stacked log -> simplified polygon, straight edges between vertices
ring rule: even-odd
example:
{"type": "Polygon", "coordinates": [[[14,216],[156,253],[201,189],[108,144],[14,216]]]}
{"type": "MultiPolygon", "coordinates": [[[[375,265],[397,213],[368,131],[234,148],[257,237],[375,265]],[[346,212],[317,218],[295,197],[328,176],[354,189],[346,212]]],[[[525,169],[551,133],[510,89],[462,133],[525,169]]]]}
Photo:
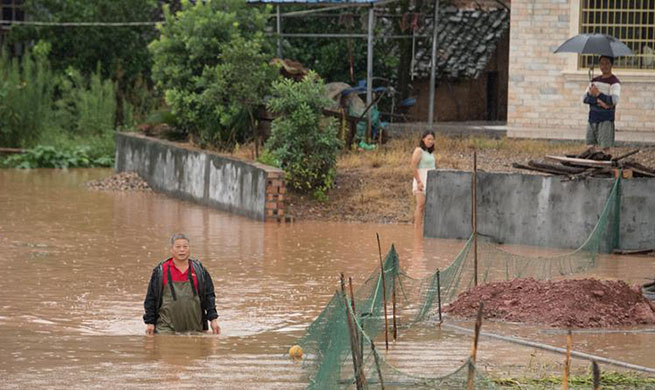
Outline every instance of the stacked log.
{"type": "Polygon", "coordinates": [[[655,169],[643,165],[633,160],[626,158],[639,152],[641,150],[637,149],[614,158],[610,155],[600,151],[586,150],[582,153],[578,155],[570,155],[560,156],[546,155],[544,160],[530,160],[527,164],[513,163],[512,166],[519,169],[530,170],[548,174],[564,176],[572,180],[576,180],[588,177],[616,177],[621,173],[624,178],[637,177],[655,177],[655,169]]]}

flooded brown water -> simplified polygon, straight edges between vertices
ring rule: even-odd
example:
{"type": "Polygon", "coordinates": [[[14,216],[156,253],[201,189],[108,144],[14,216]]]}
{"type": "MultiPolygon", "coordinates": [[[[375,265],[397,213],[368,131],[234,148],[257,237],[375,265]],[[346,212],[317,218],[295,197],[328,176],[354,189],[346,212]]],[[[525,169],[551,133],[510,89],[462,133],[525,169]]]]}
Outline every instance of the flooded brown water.
{"type": "MultiPolygon", "coordinates": [[[[420,276],[449,264],[464,243],[454,240],[417,240],[411,226],[314,222],[298,222],[291,224],[262,223],[152,193],[95,192],[82,187],[84,182],[113,174],[109,169],[0,171],[0,263],[4,270],[0,308],[0,371],[3,389],[45,388],[145,388],[169,384],[172,388],[261,389],[303,389],[308,384],[299,364],[288,360],[286,353],[331,297],[337,286],[338,271],[343,271],[359,284],[379,263],[375,232],[380,234],[384,253],[393,242],[408,273],[420,276]],[[216,287],[221,336],[184,335],[145,337],[142,319],[144,293],[153,267],[167,256],[167,238],[175,231],[185,231],[191,238],[192,256],[200,258],[211,273],[216,287]]],[[[445,373],[462,363],[470,351],[470,336],[446,330],[419,329],[402,337],[388,357],[400,367],[416,370],[424,366],[434,373],[445,373]]],[[[655,333],[576,334],[574,349],[640,365],[655,366],[655,333]]],[[[481,365],[494,372],[521,373],[538,354],[548,362],[559,362],[562,358],[515,345],[482,338],[479,355],[481,365]]],[[[645,276],[655,276],[655,257],[605,256],[591,275],[642,283],[645,276]]],[[[517,325],[488,324],[486,330],[526,338],[565,347],[565,335],[517,325]]]]}

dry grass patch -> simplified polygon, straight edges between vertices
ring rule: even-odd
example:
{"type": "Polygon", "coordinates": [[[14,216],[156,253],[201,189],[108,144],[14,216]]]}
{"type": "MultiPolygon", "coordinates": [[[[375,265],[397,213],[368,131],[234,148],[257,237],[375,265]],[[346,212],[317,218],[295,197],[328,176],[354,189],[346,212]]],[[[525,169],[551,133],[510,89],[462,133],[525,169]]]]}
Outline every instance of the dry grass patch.
{"type": "MultiPolygon", "coordinates": [[[[328,194],[328,200],[324,202],[317,201],[310,196],[290,193],[288,197],[289,212],[300,219],[311,219],[374,222],[391,222],[408,223],[412,221],[415,202],[411,189],[412,174],[410,164],[411,154],[418,144],[418,135],[396,137],[376,150],[343,152],[338,159],[335,186],[328,194]]],[[[477,151],[477,161],[478,169],[490,172],[519,172],[527,174],[537,174],[512,168],[512,162],[525,163],[532,159],[541,159],[548,155],[578,154],[585,150],[584,142],[497,138],[436,135],[436,160],[438,168],[471,171],[473,166],[473,151],[477,151]]],[[[647,166],[655,167],[655,148],[645,148],[632,158],[647,166]]],[[[235,155],[242,158],[254,158],[254,145],[241,145],[235,151],[235,155]]],[[[612,149],[612,153],[617,156],[636,148],[623,146],[612,149]]]]}

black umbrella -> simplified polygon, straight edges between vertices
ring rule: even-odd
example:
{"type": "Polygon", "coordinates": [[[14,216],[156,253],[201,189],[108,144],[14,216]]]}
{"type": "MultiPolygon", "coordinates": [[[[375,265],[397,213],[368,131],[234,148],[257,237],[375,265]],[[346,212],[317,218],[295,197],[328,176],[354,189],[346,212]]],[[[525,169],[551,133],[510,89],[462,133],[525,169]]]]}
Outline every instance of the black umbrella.
{"type": "MultiPolygon", "coordinates": [[[[603,34],[579,34],[566,41],[557,48],[553,53],[566,53],[593,54],[602,56],[615,57],[635,54],[628,46],[614,37],[603,34]]],[[[593,61],[589,70],[589,79],[593,79],[593,61]]]]}
{"type": "Polygon", "coordinates": [[[559,46],[553,53],[561,53],[566,52],[584,54],[592,54],[613,57],[632,55],[634,54],[628,46],[614,37],[603,34],[579,34],[569,39],[559,46]]]}

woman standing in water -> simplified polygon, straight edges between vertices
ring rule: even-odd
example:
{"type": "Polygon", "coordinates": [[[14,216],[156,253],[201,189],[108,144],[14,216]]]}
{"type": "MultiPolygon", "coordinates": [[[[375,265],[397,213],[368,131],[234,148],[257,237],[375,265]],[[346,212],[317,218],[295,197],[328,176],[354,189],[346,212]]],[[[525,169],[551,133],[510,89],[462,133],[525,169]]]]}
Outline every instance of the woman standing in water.
{"type": "Polygon", "coordinates": [[[427,180],[427,172],[431,169],[435,169],[435,158],[434,154],[435,134],[432,130],[427,130],[422,135],[418,146],[414,151],[412,155],[411,164],[413,175],[413,183],[412,190],[416,197],[416,208],[414,218],[416,229],[422,231],[423,223],[423,218],[426,196],[425,188],[427,180]]]}

